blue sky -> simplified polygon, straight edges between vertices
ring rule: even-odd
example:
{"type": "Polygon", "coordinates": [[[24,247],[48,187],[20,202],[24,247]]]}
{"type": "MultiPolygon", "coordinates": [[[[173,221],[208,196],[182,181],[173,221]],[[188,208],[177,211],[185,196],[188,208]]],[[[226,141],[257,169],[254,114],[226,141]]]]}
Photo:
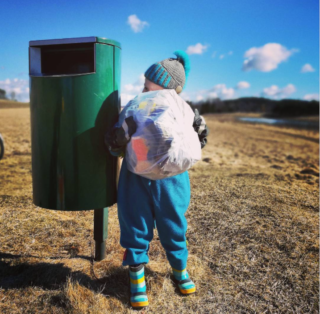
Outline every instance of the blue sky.
{"type": "Polygon", "coordinates": [[[225,99],[247,96],[262,96],[270,98],[319,99],[319,3],[315,0],[247,0],[241,1],[229,0],[211,1],[205,0],[163,1],[119,0],[115,1],[85,0],[49,0],[11,0],[2,5],[0,23],[0,85],[9,94],[14,90],[19,100],[28,101],[28,45],[30,40],[94,36],[99,36],[117,40],[122,44],[122,72],[121,89],[123,104],[140,91],[143,84],[143,73],[153,63],[174,56],[172,52],[179,49],[190,53],[191,69],[189,79],[182,95],[185,99],[196,100],[219,97],[225,99]]]}

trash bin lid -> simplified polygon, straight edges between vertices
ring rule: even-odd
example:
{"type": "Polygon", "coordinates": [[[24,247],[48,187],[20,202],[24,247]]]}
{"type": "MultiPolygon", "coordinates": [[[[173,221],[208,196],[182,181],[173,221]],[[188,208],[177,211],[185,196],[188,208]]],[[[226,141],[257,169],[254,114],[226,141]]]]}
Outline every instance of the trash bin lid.
{"type": "Polygon", "coordinates": [[[29,47],[39,46],[52,45],[70,44],[85,43],[99,43],[111,45],[116,46],[121,49],[121,44],[118,42],[114,40],[101,37],[98,37],[93,36],[89,37],[69,38],[59,39],[39,40],[30,41],[29,43],[29,47]]]}

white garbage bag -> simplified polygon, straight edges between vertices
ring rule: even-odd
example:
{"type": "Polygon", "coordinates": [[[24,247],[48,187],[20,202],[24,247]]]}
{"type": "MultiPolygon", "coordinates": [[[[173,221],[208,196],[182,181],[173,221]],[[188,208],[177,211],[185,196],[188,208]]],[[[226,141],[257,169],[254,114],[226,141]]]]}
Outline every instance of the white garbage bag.
{"type": "Polygon", "coordinates": [[[198,134],[193,130],[194,113],[188,104],[173,90],[160,90],[140,94],[128,103],[121,113],[119,119],[118,125],[122,126],[125,119],[132,116],[137,125],[137,130],[132,136],[130,141],[127,145],[126,152],[126,159],[128,170],[134,173],[153,180],[161,179],[177,175],[187,170],[201,159],[201,145],[198,138],[198,134]]]}

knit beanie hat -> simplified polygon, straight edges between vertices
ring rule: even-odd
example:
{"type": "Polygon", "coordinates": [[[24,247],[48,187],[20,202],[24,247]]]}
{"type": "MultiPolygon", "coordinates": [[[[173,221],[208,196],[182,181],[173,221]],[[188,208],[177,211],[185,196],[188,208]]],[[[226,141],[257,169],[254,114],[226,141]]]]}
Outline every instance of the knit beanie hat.
{"type": "Polygon", "coordinates": [[[170,58],[164,60],[153,64],[148,69],[144,74],[146,78],[156,84],[161,86],[166,89],[175,89],[178,94],[180,93],[185,85],[190,69],[190,63],[188,55],[183,51],[179,50],[174,52],[177,57],[176,59],[170,58]]]}

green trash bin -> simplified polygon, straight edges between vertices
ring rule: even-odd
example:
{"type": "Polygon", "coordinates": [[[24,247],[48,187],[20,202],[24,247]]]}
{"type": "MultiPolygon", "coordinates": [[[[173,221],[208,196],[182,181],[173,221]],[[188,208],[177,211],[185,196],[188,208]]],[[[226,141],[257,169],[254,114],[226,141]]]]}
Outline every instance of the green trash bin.
{"type": "MultiPolygon", "coordinates": [[[[120,67],[121,47],[118,42],[100,37],[86,37],[52,40],[29,41],[29,50],[30,99],[31,121],[32,156],[33,198],[34,205],[49,209],[74,211],[95,209],[95,242],[101,242],[101,256],[107,235],[107,207],[116,203],[116,189],[117,159],[109,154],[104,144],[104,133],[117,121],[120,110],[120,67]]],[[[99,253],[96,249],[96,259],[101,259],[105,256],[97,257],[99,253]]]]}

